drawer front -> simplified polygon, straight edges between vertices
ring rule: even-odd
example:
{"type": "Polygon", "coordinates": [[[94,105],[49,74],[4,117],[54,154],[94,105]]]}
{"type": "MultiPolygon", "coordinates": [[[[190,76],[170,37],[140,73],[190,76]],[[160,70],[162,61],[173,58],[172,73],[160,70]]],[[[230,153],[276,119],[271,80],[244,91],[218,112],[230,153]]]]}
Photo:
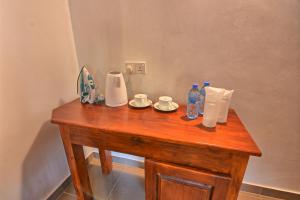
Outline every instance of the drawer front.
{"type": "Polygon", "coordinates": [[[229,177],[206,172],[175,165],[153,161],[153,160],[146,159],[145,163],[146,185],[146,199],[149,200],[219,200],[226,199],[227,194],[231,178],[229,177]]]}
{"type": "Polygon", "coordinates": [[[176,199],[181,200],[208,200],[211,198],[212,192],[212,187],[207,185],[202,184],[184,179],[172,177],[161,175],[159,174],[157,178],[158,178],[157,187],[157,199],[162,200],[172,200],[176,199]]]}

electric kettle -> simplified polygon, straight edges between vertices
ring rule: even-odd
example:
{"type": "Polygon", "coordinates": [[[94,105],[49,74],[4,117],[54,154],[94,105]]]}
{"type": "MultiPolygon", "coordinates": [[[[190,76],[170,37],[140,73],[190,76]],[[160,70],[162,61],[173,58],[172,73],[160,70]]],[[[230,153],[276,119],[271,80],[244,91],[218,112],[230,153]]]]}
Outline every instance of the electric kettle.
{"type": "Polygon", "coordinates": [[[125,83],[124,78],[122,73],[117,71],[112,71],[107,74],[106,78],[105,97],[105,104],[108,106],[112,107],[116,107],[124,105],[126,105],[128,102],[127,92],[125,83]]]}

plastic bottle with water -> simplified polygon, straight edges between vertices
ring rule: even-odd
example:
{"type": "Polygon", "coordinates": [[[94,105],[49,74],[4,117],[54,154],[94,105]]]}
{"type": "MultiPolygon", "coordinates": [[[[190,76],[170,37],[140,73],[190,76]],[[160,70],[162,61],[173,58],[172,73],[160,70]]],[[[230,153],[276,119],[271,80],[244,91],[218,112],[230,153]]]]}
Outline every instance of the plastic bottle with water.
{"type": "Polygon", "coordinates": [[[200,96],[199,111],[199,115],[203,115],[204,111],[205,97],[206,93],[205,91],[205,87],[206,87],[210,85],[210,83],[206,81],[205,83],[204,81],[202,88],[200,90],[200,96]]]}
{"type": "Polygon", "coordinates": [[[200,99],[200,95],[199,91],[198,84],[193,84],[191,89],[188,94],[187,111],[187,117],[190,119],[196,119],[198,117],[199,109],[200,99]]]}

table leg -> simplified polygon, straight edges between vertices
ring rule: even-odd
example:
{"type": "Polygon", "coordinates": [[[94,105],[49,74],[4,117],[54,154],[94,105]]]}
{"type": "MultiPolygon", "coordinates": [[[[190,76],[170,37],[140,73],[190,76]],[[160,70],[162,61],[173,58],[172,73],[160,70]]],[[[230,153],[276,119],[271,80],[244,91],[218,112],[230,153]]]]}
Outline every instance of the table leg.
{"type": "Polygon", "coordinates": [[[69,127],[61,125],[60,127],[60,131],[65,150],[71,174],[75,190],[76,190],[77,198],[79,200],[92,200],[93,196],[92,192],[89,178],[86,164],[84,155],[83,146],[71,143],[69,127]]]}
{"type": "Polygon", "coordinates": [[[232,178],[232,180],[230,184],[229,191],[227,196],[227,200],[237,200],[240,189],[246,169],[248,163],[249,157],[248,155],[239,155],[241,156],[236,155],[234,158],[234,162],[232,164],[232,168],[230,174],[232,178]]]}
{"type": "Polygon", "coordinates": [[[111,153],[110,151],[99,148],[99,153],[101,165],[102,173],[106,175],[108,175],[112,170],[112,158],[111,153]]]}

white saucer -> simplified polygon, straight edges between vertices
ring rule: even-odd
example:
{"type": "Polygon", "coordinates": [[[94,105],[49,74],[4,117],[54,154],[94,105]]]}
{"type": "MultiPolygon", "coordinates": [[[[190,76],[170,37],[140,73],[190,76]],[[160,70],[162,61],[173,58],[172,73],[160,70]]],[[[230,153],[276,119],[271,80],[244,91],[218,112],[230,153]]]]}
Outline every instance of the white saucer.
{"type": "Polygon", "coordinates": [[[150,106],[151,104],[152,106],[152,101],[149,99],[148,99],[146,104],[144,105],[136,105],[134,99],[133,99],[129,101],[129,105],[136,108],[145,108],[150,106]]]}
{"type": "Polygon", "coordinates": [[[166,112],[171,112],[177,110],[179,106],[177,103],[173,102],[172,103],[169,109],[165,110],[166,109],[161,109],[159,106],[159,102],[157,102],[154,104],[154,108],[159,111],[166,112]]]}

